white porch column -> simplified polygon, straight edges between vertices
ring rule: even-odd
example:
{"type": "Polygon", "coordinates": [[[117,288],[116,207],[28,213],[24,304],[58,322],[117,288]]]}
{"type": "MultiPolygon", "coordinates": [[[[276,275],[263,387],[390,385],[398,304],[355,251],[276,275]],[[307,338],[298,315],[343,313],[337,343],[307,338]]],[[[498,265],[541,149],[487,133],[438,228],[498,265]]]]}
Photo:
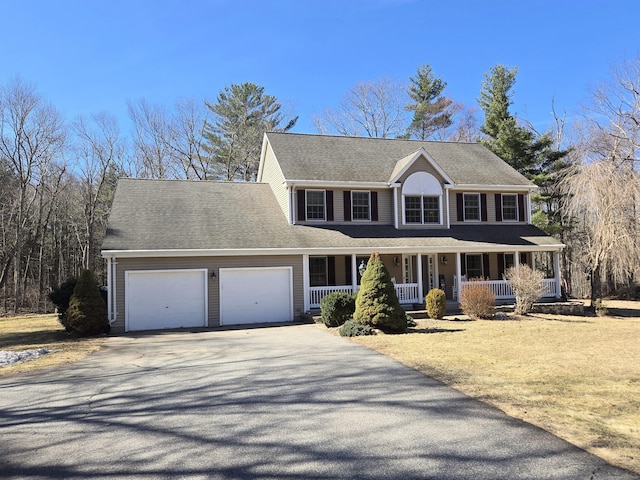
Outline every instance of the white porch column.
{"type": "Polygon", "coordinates": [[[520,252],[516,251],[513,252],[514,258],[514,267],[519,266],[521,263],[520,252]]]}
{"type": "Polygon", "coordinates": [[[460,252],[456,252],[456,279],[457,285],[455,286],[456,288],[456,298],[453,300],[459,301],[460,297],[461,275],[461,270],[462,272],[461,265],[461,256],[460,252]]]}
{"type": "Polygon", "coordinates": [[[356,255],[352,254],[351,258],[352,284],[352,292],[355,293],[357,289],[357,281],[358,269],[356,255]]]}
{"type": "Polygon", "coordinates": [[[397,230],[399,226],[399,217],[400,213],[398,209],[398,186],[394,184],[392,191],[393,197],[394,219],[394,226],[397,230]]]}
{"type": "Polygon", "coordinates": [[[309,255],[304,253],[303,258],[303,286],[304,300],[304,304],[303,308],[305,313],[310,311],[310,281],[309,274],[310,276],[309,263],[309,255]]]}
{"type": "Polygon", "coordinates": [[[560,259],[559,252],[553,252],[554,271],[554,275],[556,284],[556,298],[558,299],[562,297],[561,285],[560,264],[560,259]]]}
{"type": "Polygon", "coordinates": [[[419,299],[420,299],[424,298],[423,283],[423,275],[422,256],[419,252],[417,255],[417,265],[418,287],[418,295],[419,299]]]}
{"type": "Polygon", "coordinates": [[[111,257],[108,257],[107,262],[107,308],[108,320],[109,324],[113,324],[112,307],[112,261],[111,257]]]}

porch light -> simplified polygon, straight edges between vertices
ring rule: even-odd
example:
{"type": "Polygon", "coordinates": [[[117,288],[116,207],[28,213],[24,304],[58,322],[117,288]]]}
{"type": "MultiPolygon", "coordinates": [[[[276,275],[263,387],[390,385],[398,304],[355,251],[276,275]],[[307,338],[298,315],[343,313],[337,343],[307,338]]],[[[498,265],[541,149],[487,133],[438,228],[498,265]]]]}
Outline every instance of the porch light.
{"type": "Polygon", "coordinates": [[[440,260],[442,264],[447,265],[448,263],[447,257],[444,255],[443,255],[440,260]]]}
{"type": "Polygon", "coordinates": [[[364,260],[362,260],[358,268],[359,273],[361,277],[363,276],[365,272],[367,267],[366,266],[364,260]]]}

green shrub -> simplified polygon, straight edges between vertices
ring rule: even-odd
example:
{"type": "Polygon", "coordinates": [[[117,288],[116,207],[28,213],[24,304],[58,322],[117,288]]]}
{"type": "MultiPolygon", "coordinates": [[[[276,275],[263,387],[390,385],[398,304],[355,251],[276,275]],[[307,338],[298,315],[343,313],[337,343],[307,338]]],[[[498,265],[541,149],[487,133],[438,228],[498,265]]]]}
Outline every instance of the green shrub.
{"type": "Polygon", "coordinates": [[[476,319],[491,319],[495,313],[495,296],[489,285],[481,283],[481,279],[476,280],[472,280],[463,287],[460,293],[460,307],[464,314],[476,319]]]}
{"type": "Polygon", "coordinates": [[[406,313],[406,317],[407,327],[416,327],[417,325],[417,324],[411,315],[407,314],[406,313]]]}
{"type": "Polygon", "coordinates": [[[62,322],[68,332],[76,336],[84,336],[95,335],[110,332],[110,327],[107,317],[107,309],[93,276],[89,270],[83,270],[78,279],[64,316],[62,322]]]}
{"type": "Polygon", "coordinates": [[[429,318],[436,319],[443,319],[446,309],[446,296],[444,291],[438,288],[434,288],[429,291],[427,295],[425,300],[426,306],[426,311],[429,318]]]}
{"type": "Polygon", "coordinates": [[[353,317],[354,321],[390,333],[400,333],[406,331],[407,324],[405,312],[398,300],[391,278],[378,253],[374,252],[369,259],[366,270],[361,280],[361,287],[356,300],[356,307],[353,317]]]}
{"type": "Polygon", "coordinates": [[[352,317],[355,310],[355,300],[352,295],[344,292],[332,292],[321,299],[321,314],[323,322],[327,327],[336,327],[343,324],[352,317]]]}
{"type": "Polygon", "coordinates": [[[55,288],[48,294],[49,300],[55,305],[60,323],[64,325],[63,321],[64,315],[67,309],[77,281],[76,277],[71,277],[55,288]]]}
{"type": "Polygon", "coordinates": [[[339,330],[340,336],[346,337],[350,337],[372,335],[376,334],[375,330],[368,325],[363,324],[350,320],[348,320],[343,324],[339,330]]]}

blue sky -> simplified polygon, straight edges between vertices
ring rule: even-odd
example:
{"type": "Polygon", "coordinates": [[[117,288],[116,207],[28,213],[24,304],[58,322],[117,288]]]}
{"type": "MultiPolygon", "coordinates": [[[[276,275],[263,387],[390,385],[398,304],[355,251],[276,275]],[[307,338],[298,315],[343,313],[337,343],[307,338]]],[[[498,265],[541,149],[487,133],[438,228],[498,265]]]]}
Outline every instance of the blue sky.
{"type": "Polygon", "coordinates": [[[555,97],[556,110],[573,115],[589,96],[589,89],[608,78],[614,64],[640,55],[640,3],[636,0],[483,0],[451,0],[429,1],[407,0],[208,0],[0,0],[3,23],[0,33],[0,85],[17,75],[36,85],[38,91],[71,120],[76,115],[106,111],[116,115],[127,130],[127,101],[142,99],[169,107],[179,98],[213,99],[225,85],[250,81],[264,86],[266,92],[275,96],[301,118],[293,131],[314,134],[311,116],[336,106],[341,96],[358,82],[386,77],[405,83],[421,64],[430,64],[434,72],[449,84],[445,92],[455,100],[475,106],[483,76],[495,63],[519,67],[512,112],[529,120],[541,130],[551,125],[551,100],[555,97]]]}

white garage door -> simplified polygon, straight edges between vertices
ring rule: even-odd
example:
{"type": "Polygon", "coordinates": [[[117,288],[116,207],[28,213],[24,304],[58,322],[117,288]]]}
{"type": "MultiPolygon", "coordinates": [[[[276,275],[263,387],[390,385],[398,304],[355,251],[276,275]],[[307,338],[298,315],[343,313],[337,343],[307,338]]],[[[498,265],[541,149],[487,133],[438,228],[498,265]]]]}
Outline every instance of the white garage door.
{"type": "Polygon", "coordinates": [[[247,324],[252,323],[284,322],[293,320],[292,281],[292,268],[288,267],[259,268],[220,269],[220,299],[221,325],[247,324]]]}
{"type": "Polygon", "coordinates": [[[127,331],[207,326],[207,269],[190,269],[184,270],[127,271],[125,282],[126,314],[125,322],[127,331]]]}

